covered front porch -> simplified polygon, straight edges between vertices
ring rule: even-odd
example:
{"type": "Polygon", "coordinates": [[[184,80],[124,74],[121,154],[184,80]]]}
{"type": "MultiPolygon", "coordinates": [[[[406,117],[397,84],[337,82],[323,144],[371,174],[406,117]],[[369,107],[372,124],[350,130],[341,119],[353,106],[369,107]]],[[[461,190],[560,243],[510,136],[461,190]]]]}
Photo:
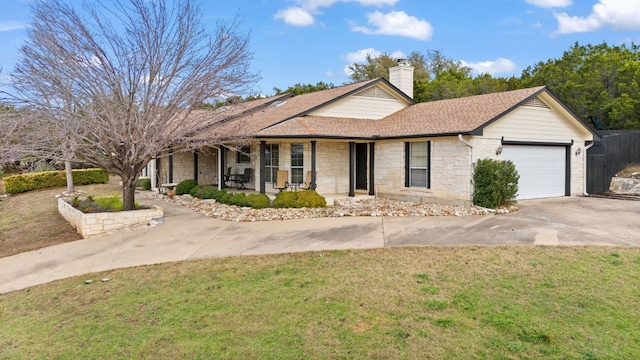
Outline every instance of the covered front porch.
{"type": "Polygon", "coordinates": [[[274,195],[281,190],[276,184],[277,171],[284,170],[287,174],[288,191],[304,188],[314,189],[326,198],[354,197],[375,195],[375,143],[362,141],[296,139],[292,141],[280,139],[261,139],[242,146],[232,145],[202,148],[197,150],[176,152],[170,150],[150,163],[149,167],[142,174],[152,177],[152,187],[157,188],[166,183],[176,184],[187,179],[194,179],[201,185],[214,186],[218,188],[257,192],[263,194],[274,195]]]}

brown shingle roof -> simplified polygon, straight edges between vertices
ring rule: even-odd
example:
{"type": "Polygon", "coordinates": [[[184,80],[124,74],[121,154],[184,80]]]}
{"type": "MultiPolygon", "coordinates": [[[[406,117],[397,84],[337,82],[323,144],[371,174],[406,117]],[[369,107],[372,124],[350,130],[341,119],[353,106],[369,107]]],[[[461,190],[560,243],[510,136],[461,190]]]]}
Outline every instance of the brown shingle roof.
{"type": "MultiPolygon", "coordinates": [[[[415,104],[379,120],[308,116],[313,110],[368,87],[382,79],[376,79],[368,81],[346,85],[322,91],[296,96],[290,95],[266,98],[232,106],[222,112],[225,117],[200,135],[201,139],[220,134],[241,134],[256,137],[323,137],[346,138],[386,138],[446,135],[473,132],[496,120],[523,102],[545,90],[544,86],[525,89],[415,104]]],[[[212,112],[210,116],[221,116],[212,112]]]]}
{"type": "Polygon", "coordinates": [[[326,137],[349,138],[370,138],[379,133],[378,126],[381,120],[360,119],[311,116],[302,116],[276,125],[263,130],[258,133],[259,137],[326,137]]]}
{"type": "MultiPolygon", "coordinates": [[[[232,132],[236,133],[240,131],[253,136],[257,135],[261,130],[287,120],[302,116],[314,110],[319,107],[340,99],[352,93],[360,90],[380,81],[381,78],[342,86],[317,92],[284,98],[282,103],[274,103],[277,99],[272,98],[262,99],[262,107],[252,107],[253,111],[247,111],[243,116],[235,117],[230,121],[221,121],[200,136],[206,137],[208,133],[221,133],[232,132]]],[[[237,114],[238,110],[230,110],[237,114]]],[[[254,101],[245,103],[249,104],[254,101]]]]}
{"type": "Polygon", "coordinates": [[[544,86],[526,89],[415,104],[379,120],[368,120],[306,116],[296,118],[276,125],[260,131],[257,135],[267,137],[342,137],[347,138],[378,137],[385,138],[419,136],[423,135],[430,136],[441,134],[448,134],[469,133],[486,125],[524,101],[544,90],[544,86]]]}
{"type": "Polygon", "coordinates": [[[389,137],[447,134],[469,133],[488,124],[526,100],[544,90],[544,86],[531,88],[445,100],[420,103],[397,112],[383,119],[380,128],[380,137],[389,137]]]}

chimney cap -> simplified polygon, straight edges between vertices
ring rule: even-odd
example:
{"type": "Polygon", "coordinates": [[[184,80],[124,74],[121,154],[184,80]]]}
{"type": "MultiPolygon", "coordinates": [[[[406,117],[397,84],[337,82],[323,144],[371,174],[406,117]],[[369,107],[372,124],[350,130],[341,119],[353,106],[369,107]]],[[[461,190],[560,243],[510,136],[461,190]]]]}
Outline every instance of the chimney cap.
{"type": "Polygon", "coordinates": [[[399,67],[400,66],[409,66],[411,65],[410,61],[406,58],[398,58],[396,61],[399,67]]]}

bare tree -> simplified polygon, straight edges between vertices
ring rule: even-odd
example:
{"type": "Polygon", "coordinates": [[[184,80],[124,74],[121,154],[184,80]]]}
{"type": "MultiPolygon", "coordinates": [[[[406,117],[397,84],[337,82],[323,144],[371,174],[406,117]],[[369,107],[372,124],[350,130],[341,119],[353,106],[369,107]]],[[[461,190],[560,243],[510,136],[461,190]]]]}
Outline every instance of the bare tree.
{"type": "MultiPolygon", "coordinates": [[[[250,72],[251,53],[247,34],[242,34],[238,20],[217,23],[213,33],[204,29],[200,10],[193,0],[156,1],[140,0],[112,0],[84,1],[82,8],[76,8],[63,0],[36,0],[32,3],[33,21],[12,78],[12,97],[27,106],[48,115],[39,127],[55,138],[49,142],[60,148],[53,151],[65,160],[78,160],[106,169],[122,178],[124,210],[134,208],[135,183],[142,169],[151,159],[170,147],[177,151],[192,146],[201,129],[218,120],[213,112],[194,112],[192,105],[242,92],[255,82],[256,76],[250,72]],[[62,132],[65,142],[58,137],[62,132]]],[[[204,140],[211,143],[235,134],[216,134],[204,140]]]]}

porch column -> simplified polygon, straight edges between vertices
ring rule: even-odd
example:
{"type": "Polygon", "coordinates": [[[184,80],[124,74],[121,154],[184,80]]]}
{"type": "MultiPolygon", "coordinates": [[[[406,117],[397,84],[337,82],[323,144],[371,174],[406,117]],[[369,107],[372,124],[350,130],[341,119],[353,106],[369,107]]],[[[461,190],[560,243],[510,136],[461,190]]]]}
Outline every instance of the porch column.
{"type": "Polygon", "coordinates": [[[311,141],[311,180],[310,189],[315,190],[317,187],[316,180],[316,141],[311,141]]]}
{"type": "Polygon", "coordinates": [[[375,143],[370,141],[369,146],[369,195],[375,195],[375,143]]]}
{"type": "Polygon", "coordinates": [[[224,181],[224,177],[226,173],[225,170],[226,149],[222,144],[220,147],[220,156],[219,160],[220,172],[221,176],[218,180],[219,184],[219,189],[224,189],[226,186],[224,181]]]}
{"type": "Polygon", "coordinates": [[[169,169],[168,170],[168,183],[173,183],[173,151],[172,147],[169,147],[168,164],[169,169]]]}
{"type": "Polygon", "coordinates": [[[194,161],[193,170],[193,179],[197,181],[198,179],[198,151],[196,148],[193,153],[193,163],[194,161]]]}
{"type": "Polygon", "coordinates": [[[355,196],[355,175],[356,153],[356,146],[355,142],[349,142],[349,191],[348,196],[353,197],[355,196]]]}
{"type": "Polygon", "coordinates": [[[160,170],[161,166],[160,165],[161,161],[159,157],[155,157],[155,167],[153,173],[151,177],[152,181],[152,188],[159,188],[161,180],[160,177],[160,170]]]}
{"type": "Polygon", "coordinates": [[[259,166],[260,166],[259,170],[260,178],[260,194],[265,194],[266,192],[266,163],[265,159],[266,147],[266,141],[260,141],[259,151],[260,153],[260,162],[259,166]]]}

